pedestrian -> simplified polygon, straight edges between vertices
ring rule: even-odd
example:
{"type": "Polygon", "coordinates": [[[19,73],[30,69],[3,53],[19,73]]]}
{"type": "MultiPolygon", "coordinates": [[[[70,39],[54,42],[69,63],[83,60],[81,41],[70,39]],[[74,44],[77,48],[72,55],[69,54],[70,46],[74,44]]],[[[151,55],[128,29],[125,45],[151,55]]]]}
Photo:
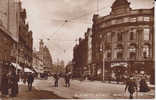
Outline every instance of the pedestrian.
{"type": "Polygon", "coordinates": [[[7,72],[5,70],[2,74],[2,79],[1,88],[2,96],[5,97],[8,95],[8,89],[9,85],[8,87],[9,83],[8,85],[8,79],[7,72]]]}
{"type": "Polygon", "coordinates": [[[19,78],[17,74],[16,73],[15,69],[13,69],[10,77],[11,85],[11,95],[9,96],[14,97],[16,97],[18,93],[18,84],[19,78]]]}
{"type": "Polygon", "coordinates": [[[129,98],[132,99],[133,99],[133,95],[137,90],[137,85],[133,78],[133,77],[129,78],[128,78],[126,83],[125,92],[126,92],[127,88],[130,95],[129,98]]]}
{"type": "Polygon", "coordinates": [[[66,87],[70,87],[70,75],[71,74],[67,73],[65,75],[65,81],[66,87]]]}
{"type": "Polygon", "coordinates": [[[139,86],[140,90],[138,91],[142,92],[146,92],[150,91],[150,90],[146,82],[145,78],[142,78],[139,83],[140,84],[140,88],[139,86]]]}
{"type": "Polygon", "coordinates": [[[23,83],[25,84],[27,80],[27,76],[24,72],[23,77],[23,83]]]}
{"type": "Polygon", "coordinates": [[[28,90],[31,91],[32,89],[32,84],[34,80],[34,78],[31,72],[30,74],[29,72],[27,80],[28,84],[28,90]]]}
{"type": "Polygon", "coordinates": [[[58,74],[54,74],[55,83],[54,84],[55,87],[58,87],[58,82],[59,78],[58,74]]]}

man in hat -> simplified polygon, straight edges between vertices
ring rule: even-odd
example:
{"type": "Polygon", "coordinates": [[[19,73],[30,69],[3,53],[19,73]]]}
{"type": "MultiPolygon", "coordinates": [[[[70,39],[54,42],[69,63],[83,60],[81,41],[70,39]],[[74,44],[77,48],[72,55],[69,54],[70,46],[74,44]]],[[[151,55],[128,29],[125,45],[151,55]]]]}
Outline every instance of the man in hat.
{"type": "Polygon", "coordinates": [[[133,99],[133,95],[137,90],[137,85],[133,77],[131,77],[127,80],[125,90],[126,93],[127,88],[130,95],[129,98],[132,99],[133,99]]]}

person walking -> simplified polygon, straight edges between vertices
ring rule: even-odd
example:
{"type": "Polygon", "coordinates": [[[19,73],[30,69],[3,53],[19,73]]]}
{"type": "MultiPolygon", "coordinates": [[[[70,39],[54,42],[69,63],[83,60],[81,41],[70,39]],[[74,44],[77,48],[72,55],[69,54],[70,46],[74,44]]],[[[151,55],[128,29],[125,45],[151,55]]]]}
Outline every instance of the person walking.
{"type": "Polygon", "coordinates": [[[129,93],[130,94],[129,99],[133,99],[133,95],[137,90],[137,85],[133,78],[133,77],[129,78],[128,77],[126,84],[125,91],[126,93],[127,88],[129,93]]]}
{"type": "Polygon", "coordinates": [[[54,77],[55,81],[54,86],[57,87],[58,87],[58,82],[59,78],[58,74],[55,74],[54,77]]]}
{"type": "Polygon", "coordinates": [[[151,90],[149,88],[144,77],[140,80],[139,85],[140,83],[140,90],[138,91],[143,92],[147,92],[151,90]]]}
{"type": "Polygon", "coordinates": [[[65,81],[66,87],[70,87],[70,75],[71,74],[67,73],[65,75],[65,81]]]}
{"type": "Polygon", "coordinates": [[[34,80],[34,78],[31,72],[30,74],[29,72],[27,80],[28,84],[28,90],[31,91],[32,89],[32,84],[34,80]]]}

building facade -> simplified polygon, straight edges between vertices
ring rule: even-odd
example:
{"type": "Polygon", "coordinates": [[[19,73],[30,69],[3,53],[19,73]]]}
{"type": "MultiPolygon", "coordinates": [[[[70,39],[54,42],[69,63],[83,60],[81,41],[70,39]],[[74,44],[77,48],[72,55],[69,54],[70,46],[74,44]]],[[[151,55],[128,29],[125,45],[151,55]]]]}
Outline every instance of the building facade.
{"type": "Polygon", "coordinates": [[[73,75],[75,75],[75,77],[84,77],[91,74],[91,70],[92,56],[92,31],[89,27],[88,29],[84,36],[85,37],[84,39],[80,38],[79,39],[79,44],[76,44],[73,50],[73,62],[72,60],[73,64],[73,75]]]}
{"type": "MultiPolygon", "coordinates": [[[[92,60],[93,62],[92,67],[95,68],[94,72],[95,71],[94,75],[96,76],[99,71],[105,78],[106,80],[111,74],[109,73],[121,73],[123,74],[127,72],[129,73],[134,72],[139,72],[143,70],[146,73],[150,73],[150,71],[154,71],[154,8],[148,9],[133,9],[130,7],[130,3],[126,0],[116,0],[113,4],[111,8],[112,8],[112,10],[109,15],[105,16],[94,15],[93,18],[93,37],[92,44],[93,50],[92,54],[93,58],[92,60]],[[121,66],[123,68],[116,70],[112,70],[117,66],[121,66]]],[[[119,77],[122,78],[122,75],[119,77]]]]}
{"type": "Polygon", "coordinates": [[[12,39],[13,38],[8,35],[8,31],[7,31],[3,29],[5,28],[0,26],[0,42],[1,40],[0,45],[0,87],[1,85],[1,79],[3,72],[5,72],[9,69],[5,66],[4,65],[8,62],[16,62],[16,48],[17,42],[12,39]]]}
{"type": "Polygon", "coordinates": [[[26,10],[21,7],[20,8],[20,21],[19,25],[20,23],[19,31],[19,35],[18,50],[18,54],[19,54],[18,58],[18,62],[19,62],[21,66],[26,67],[32,68],[32,64],[33,58],[32,56],[33,52],[33,39],[32,34],[33,34],[31,30],[29,30],[29,26],[27,22],[26,24],[26,17],[27,19],[26,10]]]}
{"type": "Polygon", "coordinates": [[[51,55],[49,50],[44,44],[43,40],[40,40],[39,47],[39,51],[36,51],[36,55],[41,61],[41,65],[45,72],[46,71],[50,71],[51,73],[53,64],[51,55]]]}
{"type": "MultiPolygon", "coordinates": [[[[26,15],[26,11],[20,6],[22,5],[20,1],[18,3],[17,0],[0,0],[0,33],[1,37],[0,50],[0,59],[2,63],[1,62],[0,70],[6,70],[4,69],[8,67],[3,68],[2,66],[6,63],[4,62],[15,63],[19,63],[23,68],[26,67],[30,67],[31,69],[32,61],[32,48],[33,44],[32,33],[29,29],[28,24],[25,24],[26,15]],[[23,65],[24,64],[26,65],[23,65]]],[[[0,79],[1,81],[1,77],[0,79]]]]}

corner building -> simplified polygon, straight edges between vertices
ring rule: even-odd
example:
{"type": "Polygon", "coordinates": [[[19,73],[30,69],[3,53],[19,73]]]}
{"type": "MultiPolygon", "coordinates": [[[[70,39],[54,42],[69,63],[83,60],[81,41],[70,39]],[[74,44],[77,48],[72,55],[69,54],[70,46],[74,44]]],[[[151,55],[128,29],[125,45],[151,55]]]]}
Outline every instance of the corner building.
{"type": "MultiPolygon", "coordinates": [[[[94,67],[94,75],[96,76],[99,70],[102,76],[103,71],[105,76],[104,76],[106,80],[109,79],[114,71],[113,68],[116,66],[120,66],[128,69],[125,71],[123,73],[121,69],[119,72],[121,74],[130,73],[143,71],[148,74],[153,75],[154,75],[154,8],[148,9],[138,9],[134,10],[130,8],[130,3],[126,0],[116,0],[111,7],[112,9],[109,15],[105,16],[94,15],[93,18],[93,29],[92,44],[93,48],[92,52],[93,58],[93,63],[92,67],[94,67]],[[103,68],[103,64],[105,64],[105,65],[103,68]]],[[[121,77],[119,78],[122,78],[122,74],[121,77]]]]}

